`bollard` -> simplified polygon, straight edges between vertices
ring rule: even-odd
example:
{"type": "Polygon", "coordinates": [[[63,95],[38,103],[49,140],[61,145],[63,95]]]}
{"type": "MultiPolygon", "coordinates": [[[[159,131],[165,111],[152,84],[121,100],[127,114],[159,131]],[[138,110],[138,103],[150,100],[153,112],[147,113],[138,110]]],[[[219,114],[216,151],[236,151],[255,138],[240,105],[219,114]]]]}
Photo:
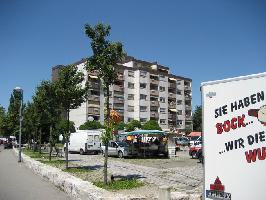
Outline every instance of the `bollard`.
{"type": "Polygon", "coordinates": [[[159,189],[159,200],[170,200],[170,187],[166,186],[160,186],[159,189]]]}

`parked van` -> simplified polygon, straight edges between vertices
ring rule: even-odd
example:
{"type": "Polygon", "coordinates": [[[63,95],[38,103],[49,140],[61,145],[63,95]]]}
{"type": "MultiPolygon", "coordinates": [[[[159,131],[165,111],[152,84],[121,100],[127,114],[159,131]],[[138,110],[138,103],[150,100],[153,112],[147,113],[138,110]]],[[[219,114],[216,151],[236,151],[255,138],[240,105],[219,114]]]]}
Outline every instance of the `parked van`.
{"type": "Polygon", "coordinates": [[[99,154],[97,153],[101,152],[101,143],[100,139],[102,132],[102,130],[81,130],[74,133],[71,133],[69,143],[68,151],[71,152],[78,152],[82,155],[86,153],[92,153],[99,154]]]}

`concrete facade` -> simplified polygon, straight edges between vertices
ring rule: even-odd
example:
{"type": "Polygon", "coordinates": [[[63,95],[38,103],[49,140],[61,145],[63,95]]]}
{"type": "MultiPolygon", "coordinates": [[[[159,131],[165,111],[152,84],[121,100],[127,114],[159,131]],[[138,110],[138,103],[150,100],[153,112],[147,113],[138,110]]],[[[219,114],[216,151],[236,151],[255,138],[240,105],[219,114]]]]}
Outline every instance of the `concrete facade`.
{"type": "MultiPolygon", "coordinates": [[[[110,107],[118,112],[126,124],[134,119],[143,122],[150,120],[156,120],[163,130],[176,129],[192,129],[192,91],[191,87],[192,81],[191,79],[171,74],[169,68],[155,63],[139,60],[128,56],[124,61],[116,66],[118,73],[118,79],[114,85],[110,87],[110,107]]],[[[85,60],[78,61],[80,62],[75,63],[78,67],[85,75],[85,80],[90,83],[89,97],[87,102],[82,104],[78,109],[71,110],[70,115],[70,120],[75,122],[77,128],[82,124],[88,120],[88,117],[93,117],[94,119],[103,123],[104,119],[104,104],[106,96],[104,93],[102,85],[97,75],[97,72],[88,72],[84,69],[85,65],[85,60]]],[[[55,80],[58,75],[58,69],[63,66],[60,65],[53,68],[53,80],[55,80]]]]}

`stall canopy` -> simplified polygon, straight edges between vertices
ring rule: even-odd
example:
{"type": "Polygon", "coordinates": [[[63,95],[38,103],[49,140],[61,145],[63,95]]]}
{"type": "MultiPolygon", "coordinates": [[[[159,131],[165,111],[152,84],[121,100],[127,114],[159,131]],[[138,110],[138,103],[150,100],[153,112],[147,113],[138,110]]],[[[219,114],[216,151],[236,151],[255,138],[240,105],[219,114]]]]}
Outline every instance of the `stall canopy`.
{"type": "Polygon", "coordinates": [[[127,135],[141,135],[145,134],[150,135],[165,135],[167,134],[163,131],[155,130],[135,130],[137,131],[128,132],[127,135]]]}
{"type": "Polygon", "coordinates": [[[201,132],[191,132],[188,136],[190,137],[197,136],[201,136],[201,132]]]}

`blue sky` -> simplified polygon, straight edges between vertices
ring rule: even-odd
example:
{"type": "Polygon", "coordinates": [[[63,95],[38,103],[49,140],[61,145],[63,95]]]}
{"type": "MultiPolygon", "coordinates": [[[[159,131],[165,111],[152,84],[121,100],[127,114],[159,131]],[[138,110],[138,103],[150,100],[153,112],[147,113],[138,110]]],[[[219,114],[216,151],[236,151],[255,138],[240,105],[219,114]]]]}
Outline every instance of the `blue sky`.
{"type": "Polygon", "coordinates": [[[121,41],[127,54],[143,60],[154,61],[169,67],[174,74],[191,78],[193,82],[193,107],[200,104],[200,82],[258,73],[266,71],[266,1],[262,0],[187,0],[168,1],[136,0],[132,1],[118,0],[114,1],[60,0],[33,1],[7,0],[0,0],[0,105],[8,107],[10,95],[14,87],[19,86],[24,89],[24,96],[26,101],[30,100],[36,87],[42,80],[51,79],[51,67],[60,64],[69,64],[91,55],[89,41],[84,32],[84,23],[94,24],[101,22],[110,24],[112,28],[110,40],[121,41]]]}

